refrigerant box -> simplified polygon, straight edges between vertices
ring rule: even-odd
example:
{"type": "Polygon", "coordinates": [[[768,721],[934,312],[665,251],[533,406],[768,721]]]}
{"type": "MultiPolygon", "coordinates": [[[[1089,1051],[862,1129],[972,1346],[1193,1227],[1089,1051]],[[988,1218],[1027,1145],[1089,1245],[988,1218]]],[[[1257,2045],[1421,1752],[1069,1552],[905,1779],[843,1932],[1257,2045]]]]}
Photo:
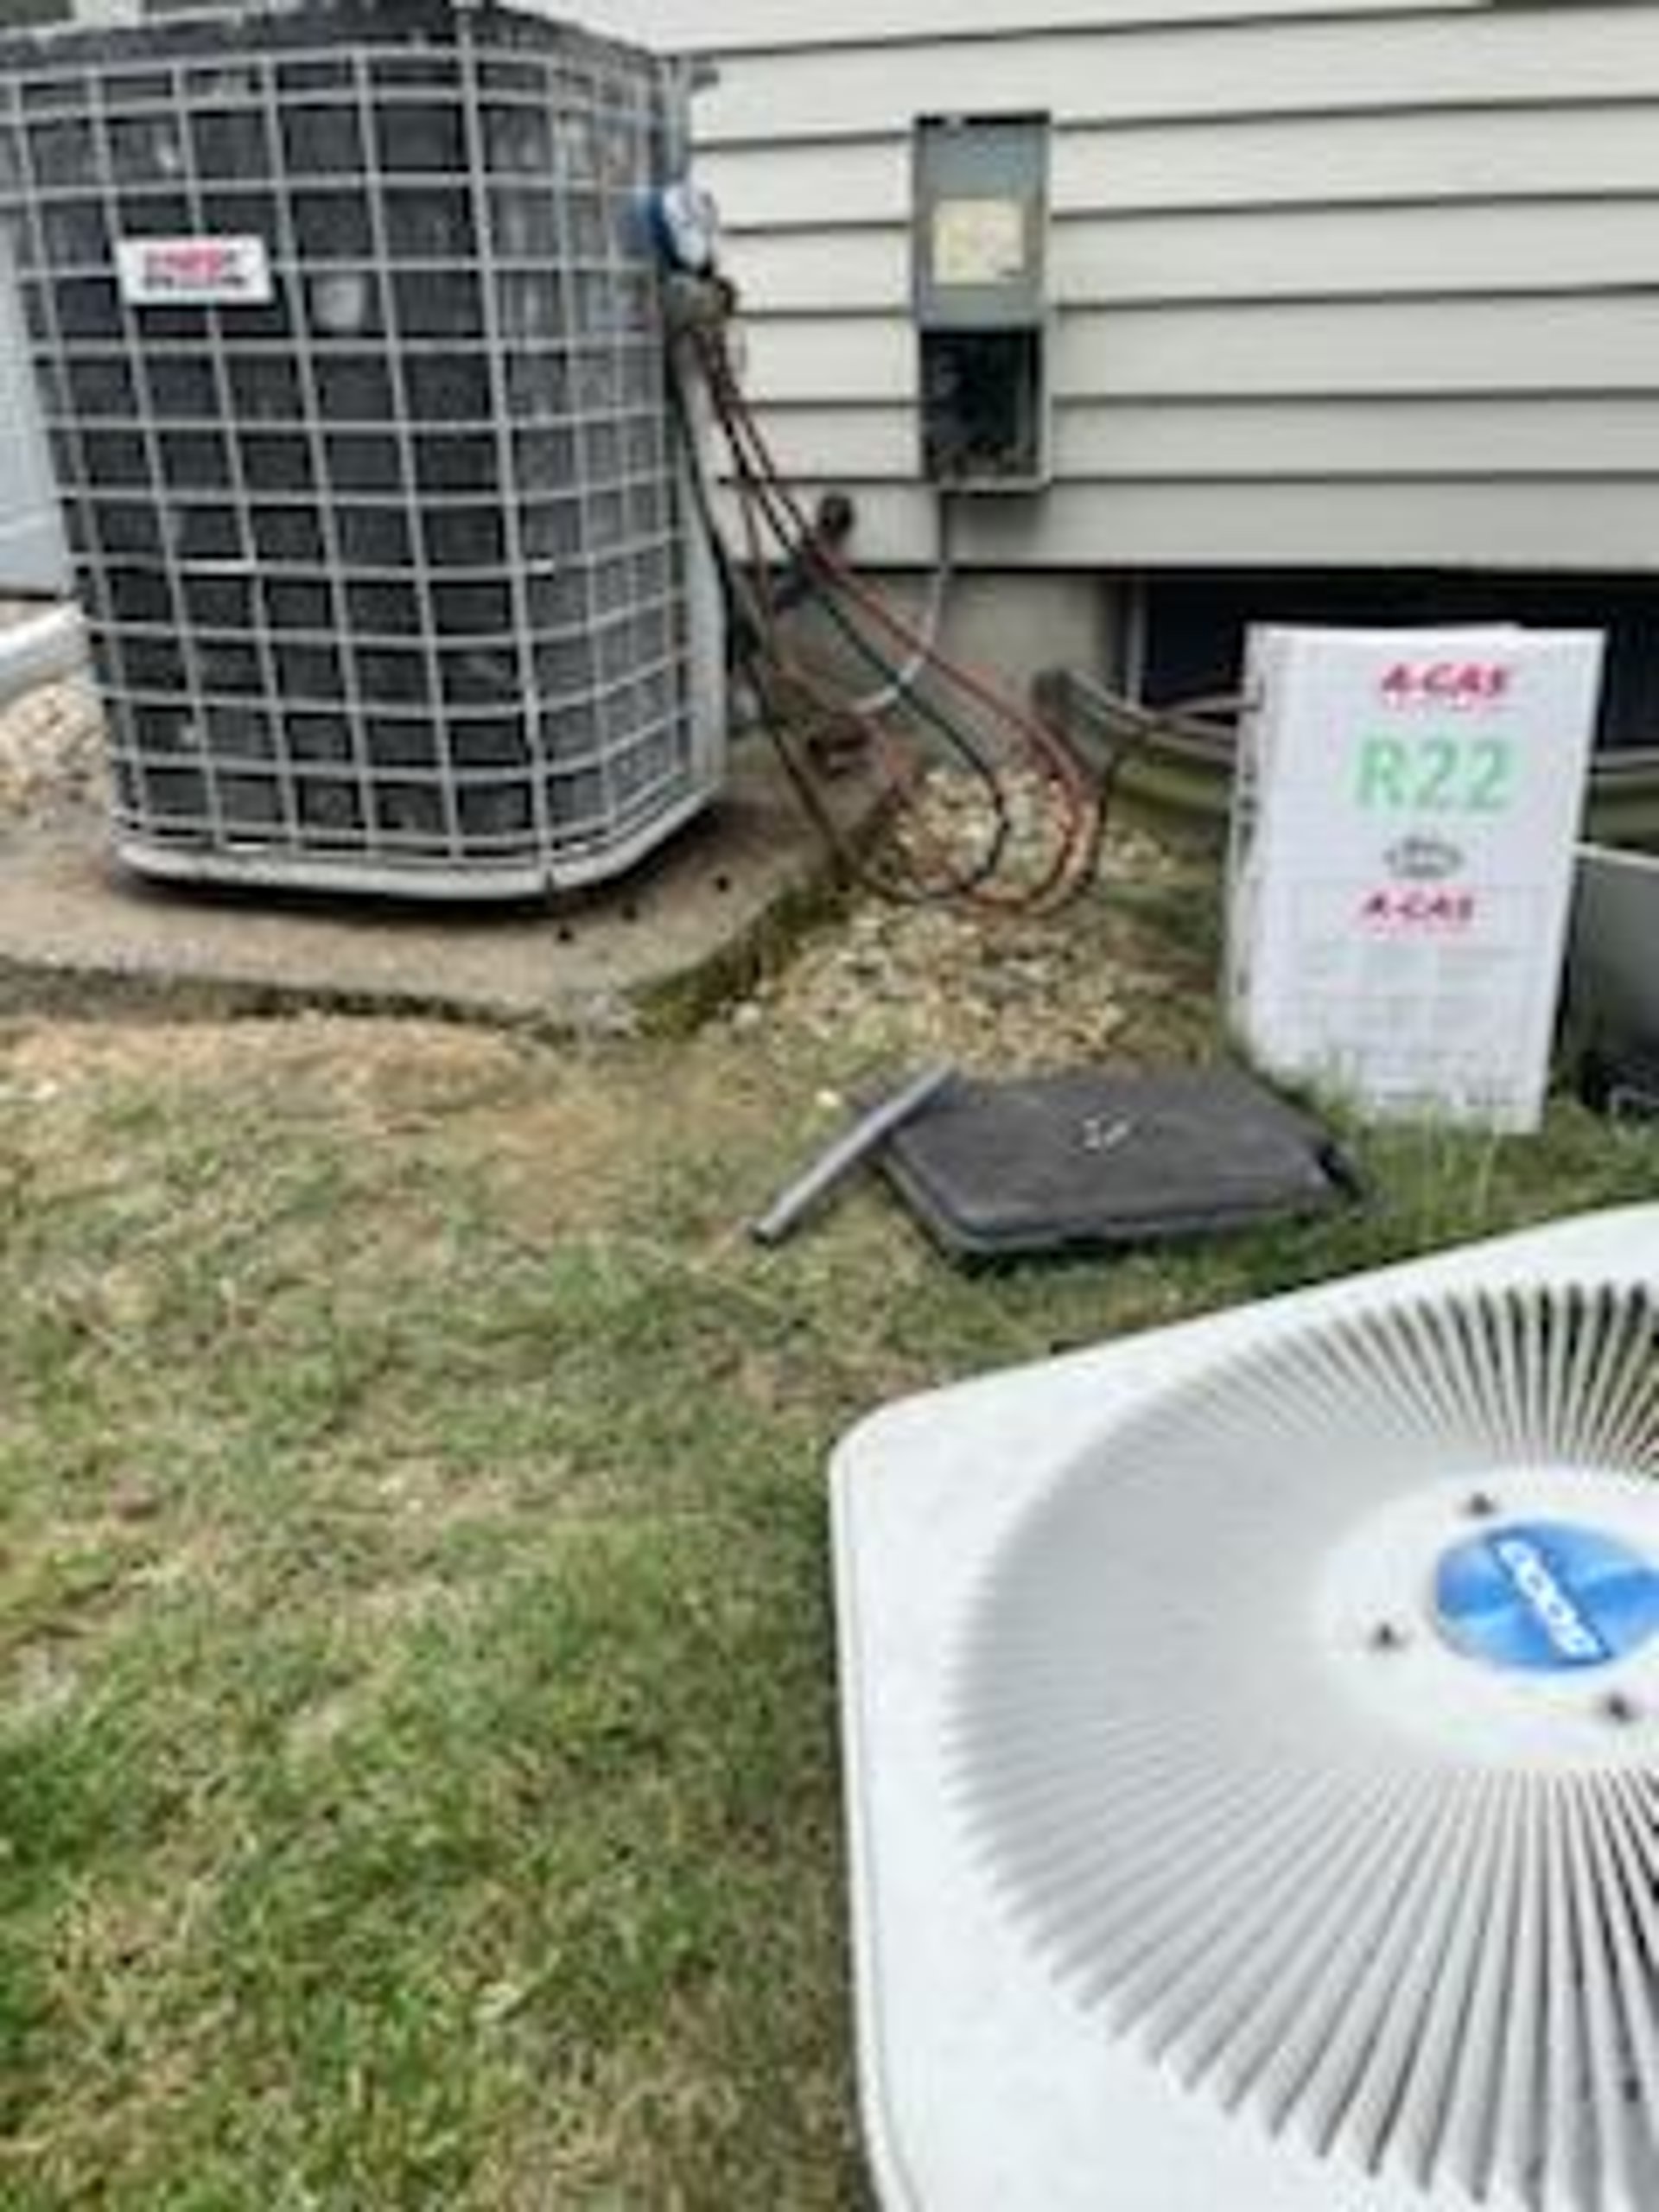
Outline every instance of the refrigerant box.
{"type": "Polygon", "coordinates": [[[1605,640],[1599,633],[1496,629],[1352,632],[1263,627],[1251,636],[1234,805],[1228,929],[1228,995],[1233,1029],[1249,1054],[1270,1073],[1333,1090],[1373,1115],[1440,1119],[1508,1130],[1535,1129],[1542,1117],[1562,976],[1574,864],[1599,704],[1605,640]]]}

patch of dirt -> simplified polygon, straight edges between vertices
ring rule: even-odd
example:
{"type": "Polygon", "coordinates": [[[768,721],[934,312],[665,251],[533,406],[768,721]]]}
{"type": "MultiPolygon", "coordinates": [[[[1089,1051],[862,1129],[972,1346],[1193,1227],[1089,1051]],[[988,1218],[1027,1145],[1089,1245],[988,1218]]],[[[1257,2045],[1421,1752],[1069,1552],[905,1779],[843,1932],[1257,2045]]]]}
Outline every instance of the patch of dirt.
{"type": "Polygon", "coordinates": [[[80,1669],[75,1659],[60,1640],[43,1639],[22,1644],[12,1656],[10,1679],[3,1699],[6,1725],[20,1729],[52,1720],[73,1704],[80,1687],[80,1669]]]}
{"type": "Polygon", "coordinates": [[[476,1603],[476,1592],[433,1575],[418,1574],[356,1592],[346,1601],[336,1625],[344,1648],[356,1654],[356,1662],[346,1678],[296,1712],[288,1721],[283,1736],[289,1754],[300,1759],[326,1752],[339,1738],[370,1717],[397,1672],[402,1637],[442,1617],[460,1618],[476,1603]]]}
{"type": "Polygon", "coordinates": [[[457,1120],[451,1130],[454,1142],[487,1170],[492,1187],[524,1235],[568,1234],[615,1223],[619,1214],[645,1207],[668,1174],[717,1143],[722,1149],[765,1137],[777,1124],[776,1079],[764,1066],[749,1072],[734,1060],[724,1037],[687,1039],[668,1047],[618,1047],[597,1061],[574,1060],[550,1069],[546,1081],[457,1120]]]}
{"type": "Polygon", "coordinates": [[[370,1495],[384,1509],[390,1522],[416,1534],[423,1545],[456,1529],[510,1519],[522,1509],[516,1488],[511,1480],[478,1475],[459,1476],[453,1466],[439,1459],[409,1457],[397,1459],[370,1484],[370,1495]]]}
{"type": "MultiPolygon", "coordinates": [[[[652,1130],[669,1146],[684,1125],[707,1126],[723,1095],[699,1068],[704,1054],[695,1039],[680,1047],[675,1084],[664,1086],[656,1049],[644,1048],[634,1106],[622,1115],[634,1047],[554,1047],[486,1028],[433,1021],[303,1014],[275,1019],[164,1023],[23,1019],[0,1027],[0,1151],[34,1163],[79,1162],[123,1141],[107,1117],[130,1101],[164,1118],[168,1099],[207,1094],[221,1100],[226,1122],[252,1130],[315,1126],[365,1146],[397,1142],[416,1160],[426,1149],[481,1171],[524,1235],[569,1233],[600,1224],[639,1178],[642,1152],[658,1149],[652,1130]]],[[[117,1320],[142,1319],[147,1288],[124,1281],[118,1268],[105,1276],[103,1307],[117,1320]]],[[[379,1235],[390,1238],[397,1220],[442,1243],[442,1224],[387,1215],[379,1235]]]]}
{"type": "Polygon", "coordinates": [[[63,1103],[73,1094],[130,1084],[196,1085],[209,1084],[262,1090],[270,1109],[286,1116],[323,1111],[372,1135],[415,1126],[478,1108],[518,1082],[537,1049],[523,1040],[486,1029],[437,1022],[302,1014],[283,1019],[213,1022],[139,1023],[15,1022],[0,1039],[0,1106],[63,1103]]]}

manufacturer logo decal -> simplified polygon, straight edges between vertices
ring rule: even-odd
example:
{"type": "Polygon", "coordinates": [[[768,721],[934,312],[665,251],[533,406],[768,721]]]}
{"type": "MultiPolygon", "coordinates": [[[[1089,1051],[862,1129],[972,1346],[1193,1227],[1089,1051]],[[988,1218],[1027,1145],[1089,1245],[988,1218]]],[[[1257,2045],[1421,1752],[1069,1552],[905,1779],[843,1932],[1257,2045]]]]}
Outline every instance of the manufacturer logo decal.
{"type": "Polygon", "coordinates": [[[1396,880],[1413,883],[1441,883],[1457,874],[1465,866],[1465,855],[1459,847],[1449,841],[1426,835],[1404,837],[1389,849],[1384,857],[1389,871],[1396,880]]]}
{"type": "Polygon", "coordinates": [[[1379,690],[1385,703],[1398,709],[1431,708],[1469,712],[1503,706],[1509,702],[1516,671],[1510,664],[1447,662],[1431,664],[1401,662],[1392,666],[1382,677],[1379,690]]]}
{"type": "Polygon", "coordinates": [[[1659,1633],[1659,1573],[1632,1545],[1605,1533],[1561,1522],[1506,1525],[1460,1544],[1441,1559],[1433,1594],[1440,1626],[1447,1641],[1470,1658],[1512,1672],[1565,1673],[1606,1666],[1635,1652],[1659,1633]]]}
{"type": "Polygon", "coordinates": [[[234,237],[127,238],[117,242],[118,281],[123,300],[133,307],[175,304],[268,304],[273,297],[271,273],[264,240],[257,236],[234,237]]]}
{"type": "Polygon", "coordinates": [[[1402,931],[1455,932],[1470,929],[1477,919],[1478,902],[1472,892],[1422,888],[1376,890],[1364,899],[1360,919],[1368,927],[1402,931]]]}

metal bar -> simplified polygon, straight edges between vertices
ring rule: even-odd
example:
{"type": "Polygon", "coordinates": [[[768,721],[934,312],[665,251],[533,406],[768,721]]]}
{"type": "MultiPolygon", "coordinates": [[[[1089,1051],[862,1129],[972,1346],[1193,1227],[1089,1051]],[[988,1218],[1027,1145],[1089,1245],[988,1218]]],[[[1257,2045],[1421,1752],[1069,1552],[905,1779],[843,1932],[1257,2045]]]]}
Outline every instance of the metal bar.
{"type": "Polygon", "coordinates": [[[749,1228],[753,1241],[769,1249],[781,1243],[797,1229],[809,1212],[835,1187],[867,1160],[892,1134],[927,1106],[953,1078],[955,1071],[950,1065],[937,1065],[864,1113],[804,1171],[749,1228]]]}

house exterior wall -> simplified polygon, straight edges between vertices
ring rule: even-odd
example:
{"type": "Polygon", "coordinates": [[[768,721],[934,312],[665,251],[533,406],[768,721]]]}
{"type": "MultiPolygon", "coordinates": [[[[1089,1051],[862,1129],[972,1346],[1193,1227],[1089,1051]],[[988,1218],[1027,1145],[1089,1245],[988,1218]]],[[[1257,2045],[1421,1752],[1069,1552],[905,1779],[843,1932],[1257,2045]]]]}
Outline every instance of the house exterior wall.
{"type": "MultiPolygon", "coordinates": [[[[70,563],[60,522],[42,415],[31,368],[10,246],[0,233],[0,592],[60,595],[71,588],[70,563]]],[[[0,31],[76,20],[108,21],[137,11],[137,0],[0,0],[0,31]]]]}
{"type": "Polygon", "coordinates": [[[0,591],[56,594],[68,588],[69,569],[45,434],[29,358],[10,246],[0,233],[0,591]]]}
{"type": "Polygon", "coordinates": [[[1659,5],[1646,0],[591,0],[583,15],[621,35],[709,56],[721,78],[698,103],[703,175],[721,200],[747,312],[748,380],[779,449],[805,480],[855,493],[862,557],[881,564],[926,563],[936,539],[931,498],[916,476],[916,350],[909,318],[910,128],[918,112],[1046,110],[1053,115],[1055,482],[1046,494],[967,501],[958,535],[963,563],[1001,570],[1394,565],[1618,570],[1659,569],[1659,5]]]}

